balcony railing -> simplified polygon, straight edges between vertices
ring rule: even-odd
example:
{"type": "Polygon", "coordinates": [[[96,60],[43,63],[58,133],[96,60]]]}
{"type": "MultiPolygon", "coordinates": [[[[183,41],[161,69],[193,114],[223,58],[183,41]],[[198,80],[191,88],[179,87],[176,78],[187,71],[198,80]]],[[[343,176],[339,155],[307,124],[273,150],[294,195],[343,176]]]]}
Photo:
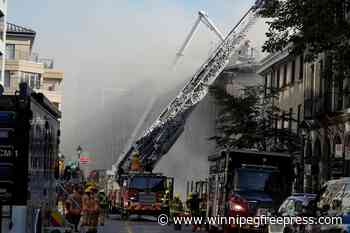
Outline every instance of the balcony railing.
{"type": "Polygon", "coordinates": [[[326,112],[325,106],[326,98],[323,96],[324,97],[320,97],[312,99],[306,99],[304,102],[304,118],[307,119],[317,117],[321,115],[326,112]]]}
{"type": "Polygon", "coordinates": [[[322,116],[322,115],[327,113],[328,114],[333,115],[340,112],[345,109],[350,107],[350,105],[349,101],[345,101],[349,98],[349,96],[342,93],[329,92],[331,93],[327,93],[322,96],[312,98],[304,100],[304,118],[307,119],[318,117],[322,116]]]}
{"type": "Polygon", "coordinates": [[[24,51],[17,50],[13,51],[7,51],[6,58],[8,60],[21,60],[33,62],[38,63],[40,63],[44,65],[44,68],[51,69],[55,68],[54,67],[54,60],[45,58],[45,59],[39,57],[39,54],[35,53],[31,53],[30,51],[24,51]]]}
{"type": "Polygon", "coordinates": [[[9,61],[18,60],[30,61],[32,62],[39,63],[39,61],[38,54],[32,53],[25,51],[16,50],[12,52],[8,51],[7,52],[6,56],[6,60],[11,60],[9,61]]]}
{"type": "Polygon", "coordinates": [[[44,64],[44,67],[47,69],[53,69],[54,67],[54,60],[52,59],[45,58],[41,58],[37,60],[39,61],[39,62],[44,64]]]}

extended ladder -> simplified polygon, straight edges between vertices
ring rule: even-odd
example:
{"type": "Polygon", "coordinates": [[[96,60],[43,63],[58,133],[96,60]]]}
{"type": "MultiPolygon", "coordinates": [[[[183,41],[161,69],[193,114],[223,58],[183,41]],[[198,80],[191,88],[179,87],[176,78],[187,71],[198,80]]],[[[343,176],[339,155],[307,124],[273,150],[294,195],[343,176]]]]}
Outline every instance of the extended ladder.
{"type": "Polygon", "coordinates": [[[237,47],[242,43],[246,36],[249,29],[254,25],[258,18],[256,11],[264,2],[259,0],[254,6],[250,8],[235,26],[224,40],[199,69],[176,97],[162,112],[154,122],[145,132],[143,136],[136,141],[127,152],[121,155],[117,163],[119,175],[129,171],[132,154],[137,151],[140,155],[140,159],[143,166],[146,170],[151,171],[163,155],[167,153],[183,131],[186,120],[199,102],[207,95],[209,87],[221,73],[229,62],[229,58],[239,51],[237,47]]]}

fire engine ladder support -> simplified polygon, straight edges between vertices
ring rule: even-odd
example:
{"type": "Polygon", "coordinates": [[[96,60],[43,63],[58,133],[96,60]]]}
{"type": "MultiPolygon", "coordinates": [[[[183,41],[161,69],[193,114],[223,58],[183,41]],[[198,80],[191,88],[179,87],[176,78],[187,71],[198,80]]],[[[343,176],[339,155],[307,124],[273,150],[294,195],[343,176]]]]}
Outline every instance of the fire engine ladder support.
{"type": "Polygon", "coordinates": [[[194,35],[198,28],[200,22],[201,22],[205,25],[218,36],[221,41],[222,42],[223,42],[225,38],[219,30],[215,25],[209,18],[207,14],[203,11],[199,11],[198,13],[198,17],[194,25],[190,31],[183,44],[177,54],[175,59],[174,66],[175,66],[180,58],[180,57],[184,56],[184,52],[189,45],[194,36],[194,35]]]}
{"type": "Polygon", "coordinates": [[[142,165],[148,170],[152,170],[164,154],[166,154],[181,134],[184,128],[185,121],[198,103],[207,95],[209,87],[221,73],[229,62],[229,58],[237,52],[237,47],[242,43],[246,36],[249,29],[254,25],[258,18],[256,11],[262,5],[264,1],[258,0],[254,6],[250,8],[224,40],[195,74],[178,95],[165,109],[150,127],[146,131],[142,137],[138,139],[130,149],[126,153],[121,155],[118,165],[118,175],[122,174],[129,171],[132,155],[135,151],[139,152],[142,165]]]}

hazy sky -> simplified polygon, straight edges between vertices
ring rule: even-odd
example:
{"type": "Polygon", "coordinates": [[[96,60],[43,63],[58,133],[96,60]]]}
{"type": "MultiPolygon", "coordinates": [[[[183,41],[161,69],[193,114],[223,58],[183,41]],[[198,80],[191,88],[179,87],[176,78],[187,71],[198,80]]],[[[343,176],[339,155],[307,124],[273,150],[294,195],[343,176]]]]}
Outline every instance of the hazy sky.
{"type": "MultiPolygon", "coordinates": [[[[150,96],[145,97],[143,92],[133,89],[146,82],[153,87],[151,95],[172,87],[188,78],[208,54],[217,40],[213,34],[202,25],[181,63],[175,72],[169,68],[176,53],[197,17],[198,10],[205,10],[225,35],[254,1],[254,0],[100,0],[37,0],[33,1],[9,0],[8,5],[8,21],[31,28],[37,32],[34,50],[44,57],[54,58],[56,67],[65,71],[64,84],[63,114],[62,125],[62,152],[68,156],[74,156],[77,144],[95,144],[95,141],[102,140],[101,136],[94,134],[98,128],[106,127],[99,116],[111,114],[108,109],[101,108],[102,99],[107,98],[118,99],[125,91],[133,93],[142,101],[150,96]]],[[[253,30],[250,40],[259,45],[263,40],[264,36],[262,23],[253,30]]],[[[130,105],[134,104],[135,98],[129,98],[124,96],[122,102],[130,105]]],[[[117,104],[110,107],[124,112],[122,106],[117,104]]],[[[97,149],[94,153],[100,155],[108,152],[97,149]]],[[[116,121],[107,117],[103,121],[110,119],[112,125],[116,121]]],[[[123,126],[124,118],[117,121],[123,126]]],[[[127,114],[142,114],[131,112],[127,114]]],[[[103,166],[111,162],[107,161],[103,166]]]]}

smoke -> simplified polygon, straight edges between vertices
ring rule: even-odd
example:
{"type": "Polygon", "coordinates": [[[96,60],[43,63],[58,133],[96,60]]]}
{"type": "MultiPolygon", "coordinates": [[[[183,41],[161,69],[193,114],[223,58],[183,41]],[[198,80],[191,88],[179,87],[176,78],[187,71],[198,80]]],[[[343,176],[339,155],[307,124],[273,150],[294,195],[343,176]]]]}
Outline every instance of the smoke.
{"type": "MultiPolygon", "coordinates": [[[[204,10],[225,35],[238,20],[253,1],[235,1],[223,0],[219,2],[207,0],[199,1],[170,1],[156,0],[138,1],[116,0],[91,1],[75,0],[48,1],[42,0],[25,2],[18,0],[14,0],[9,3],[9,21],[26,26],[38,31],[34,49],[44,57],[51,57],[55,59],[55,66],[65,71],[63,91],[62,120],[62,138],[61,151],[67,158],[76,158],[76,147],[81,144],[84,154],[91,157],[93,161],[89,169],[96,168],[104,168],[109,169],[123,149],[125,144],[150,101],[154,98],[158,100],[146,122],[144,128],[154,119],[160,111],[201,64],[219,41],[208,29],[201,25],[189,48],[175,70],[170,67],[177,51],[193,24],[197,16],[197,11],[204,10]]],[[[166,158],[162,159],[157,169],[169,175],[180,177],[178,183],[184,183],[187,178],[205,176],[207,172],[207,157],[213,147],[205,138],[212,135],[213,121],[210,117],[213,106],[208,99],[201,104],[188,121],[185,132],[166,158]]],[[[263,26],[258,26],[252,36],[251,41],[263,41],[263,26]]]]}

